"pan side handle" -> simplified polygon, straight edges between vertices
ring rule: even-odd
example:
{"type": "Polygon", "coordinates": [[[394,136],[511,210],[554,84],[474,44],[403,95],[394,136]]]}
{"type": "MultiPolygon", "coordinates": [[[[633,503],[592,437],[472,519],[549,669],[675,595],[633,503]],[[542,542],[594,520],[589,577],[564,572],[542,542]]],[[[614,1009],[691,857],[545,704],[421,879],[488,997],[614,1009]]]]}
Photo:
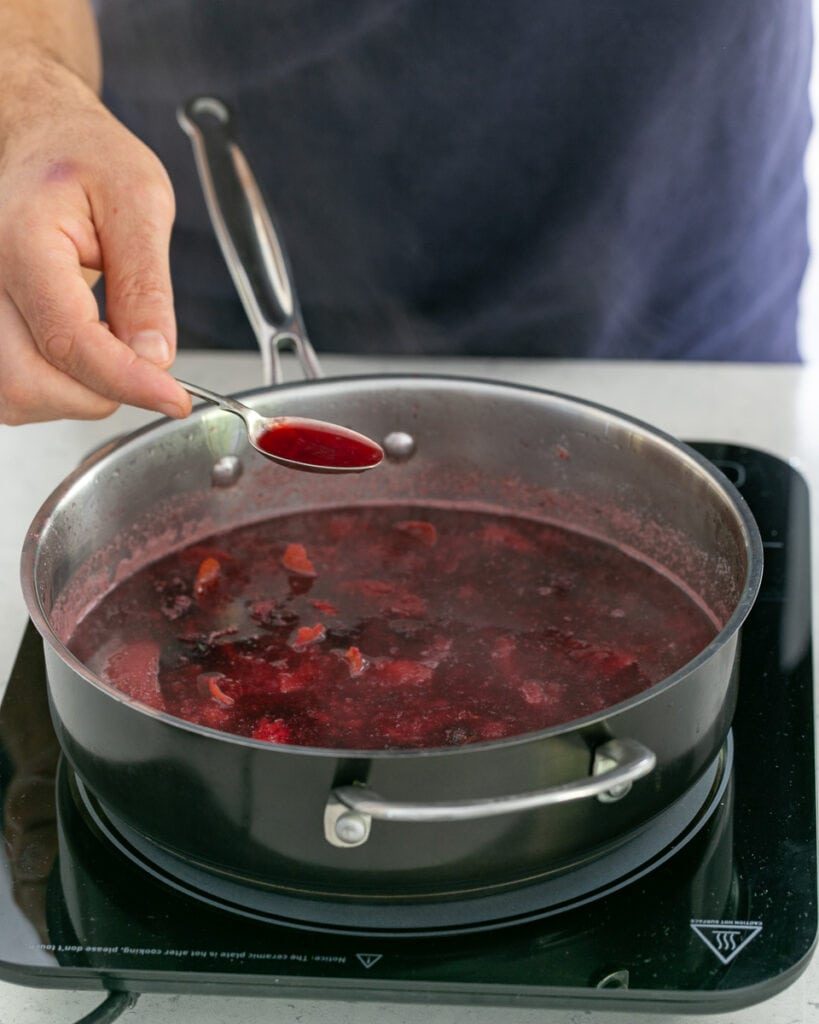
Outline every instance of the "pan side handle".
{"type": "Polygon", "coordinates": [[[626,796],[634,782],[652,772],[656,764],[656,754],[634,739],[611,739],[595,749],[591,774],[580,779],[528,793],[462,801],[417,803],[409,801],[392,801],[361,785],[341,786],[332,791],[325,812],[325,837],[333,846],[348,847],[361,845],[368,838],[372,819],[400,822],[422,822],[463,821],[537,809],[593,797],[605,803],[615,802],[626,796]]]}
{"type": "Polygon", "coordinates": [[[295,352],[305,377],[312,379],[322,376],[320,364],[306,333],[281,233],[265,203],[247,160],[235,140],[230,108],[218,97],[200,95],[190,99],[176,111],[179,124],[191,140],[197,169],[211,220],[225,260],[261,351],[265,384],[278,384],[284,382],[280,351],[289,349],[295,352]]]}

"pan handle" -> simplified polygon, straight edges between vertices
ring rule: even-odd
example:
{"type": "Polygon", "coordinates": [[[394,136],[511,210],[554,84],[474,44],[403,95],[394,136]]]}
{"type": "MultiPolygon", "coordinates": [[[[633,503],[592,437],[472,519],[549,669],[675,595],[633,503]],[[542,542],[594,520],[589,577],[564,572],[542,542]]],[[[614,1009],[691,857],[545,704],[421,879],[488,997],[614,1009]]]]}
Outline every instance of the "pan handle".
{"type": "Polygon", "coordinates": [[[535,809],[592,797],[607,804],[622,799],[629,791],[633,782],[649,774],[656,765],[656,755],[641,743],[632,739],[611,739],[595,749],[590,776],[530,793],[461,801],[421,803],[388,800],[363,785],[350,785],[336,788],[332,792],[325,811],[325,836],[332,845],[346,847],[361,845],[368,837],[372,818],[396,822],[430,822],[470,820],[535,809]]]}
{"type": "Polygon", "coordinates": [[[320,364],[306,333],[282,237],[265,203],[245,156],[235,141],[230,108],[218,97],[202,95],[191,98],[176,111],[179,124],[191,140],[197,169],[211,220],[225,260],[261,350],[265,383],[275,385],[283,382],[280,351],[290,349],[295,352],[306,378],[322,377],[320,364]]]}

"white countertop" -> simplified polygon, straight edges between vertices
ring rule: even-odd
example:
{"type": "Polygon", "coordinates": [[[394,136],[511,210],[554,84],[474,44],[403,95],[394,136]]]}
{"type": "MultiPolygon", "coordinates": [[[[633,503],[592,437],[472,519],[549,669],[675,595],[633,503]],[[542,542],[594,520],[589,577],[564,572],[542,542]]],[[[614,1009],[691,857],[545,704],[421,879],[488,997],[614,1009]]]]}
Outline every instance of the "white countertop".
{"type": "MultiPolygon", "coordinates": [[[[819,552],[819,368],[717,364],[617,363],[563,361],[483,360],[324,357],[327,375],[385,370],[457,373],[527,383],[586,397],[632,414],[683,438],[741,443],[761,448],[792,461],[808,479],[813,495],[814,580],[819,552]]],[[[18,580],[18,561],[24,533],[39,504],[87,451],[108,438],[147,422],[149,415],[127,408],[105,422],[0,428],[0,477],[4,482],[0,511],[0,682],[1,692],[25,623],[25,613],[18,580]]],[[[434,1024],[493,1024],[497,1022],[571,1024],[633,1024],[634,1014],[526,1010],[385,1004],[290,1001],[222,997],[148,995],[122,1019],[133,1024],[253,1024],[280,1020],[314,1024],[434,1024]]],[[[0,1024],[70,1024],[100,1002],[100,994],[31,989],[0,982],[0,1024]]],[[[819,1024],[819,954],[802,977],[781,995],[748,1010],[706,1018],[720,1024],[819,1024]]],[[[255,355],[185,353],[177,360],[178,375],[224,392],[260,386],[260,361],[255,355]]],[[[637,1018],[647,1024],[693,1021],[694,1017],[642,1014],[637,1018]]],[[[819,614],[819,600],[814,604],[814,636],[819,614]]]]}

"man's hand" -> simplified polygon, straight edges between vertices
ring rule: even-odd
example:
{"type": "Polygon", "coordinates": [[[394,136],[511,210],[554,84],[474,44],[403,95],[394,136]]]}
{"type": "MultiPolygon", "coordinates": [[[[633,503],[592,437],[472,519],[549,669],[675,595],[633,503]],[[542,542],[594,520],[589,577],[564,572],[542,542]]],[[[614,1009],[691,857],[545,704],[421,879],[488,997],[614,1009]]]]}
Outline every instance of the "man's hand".
{"type": "Polygon", "coordinates": [[[4,88],[0,116],[0,423],[15,424],[61,418],[102,418],[124,402],[180,418],[190,412],[190,398],[165,370],[175,358],[176,333],[168,258],[169,238],[174,215],[174,196],[169,180],[157,157],[106,110],[89,87],[67,69],[44,58],[25,58],[11,89],[4,88]],[[107,323],[100,322],[98,306],[87,281],[88,270],[104,272],[107,323]]]}

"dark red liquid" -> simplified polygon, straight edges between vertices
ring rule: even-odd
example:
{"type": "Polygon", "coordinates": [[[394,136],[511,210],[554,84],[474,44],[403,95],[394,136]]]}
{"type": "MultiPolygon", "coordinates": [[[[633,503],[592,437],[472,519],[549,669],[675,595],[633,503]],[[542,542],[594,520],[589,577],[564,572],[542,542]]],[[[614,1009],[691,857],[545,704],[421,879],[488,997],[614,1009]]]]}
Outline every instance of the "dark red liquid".
{"type": "Polygon", "coordinates": [[[526,520],[455,509],[386,506],[322,511],[279,518],[212,538],[148,566],[110,592],[79,626],[71,642],[72,650],[96,672],[133,698],[193,722],[263,740],[321,747],[363,749],[438,747],[501,738],[564,723],[611,706],[647,688],[692,659],[716,634],[710,618],[669,578],[611,546],[567,530],[526,520]]]}
{"type": "Polygon", "coordinates": [[[262,449],[272,455],[318,467],[334,468],[369,468],[377,465],[383,460],[383,451],[377,444],[359,435],[340,429],[318,426],[309,422],[286,418],[258,436],[257,443],[262,449]]]}

